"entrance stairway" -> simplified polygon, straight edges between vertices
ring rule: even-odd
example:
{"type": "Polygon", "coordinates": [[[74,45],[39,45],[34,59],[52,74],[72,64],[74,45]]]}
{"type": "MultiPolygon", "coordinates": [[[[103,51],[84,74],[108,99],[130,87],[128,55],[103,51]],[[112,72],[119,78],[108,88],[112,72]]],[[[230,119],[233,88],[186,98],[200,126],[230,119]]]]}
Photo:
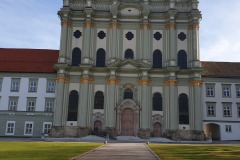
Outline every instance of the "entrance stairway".
{"type": "Polygon", "coordinates": [[[175,143],[175,141],[170,140],[166,138],[157,137],[153,137],[148,139],[142,139],[138,137],[132,136],[118,136],[117,139],[119,141],[134,142],[155,142],[170,143],[175,143]]]}

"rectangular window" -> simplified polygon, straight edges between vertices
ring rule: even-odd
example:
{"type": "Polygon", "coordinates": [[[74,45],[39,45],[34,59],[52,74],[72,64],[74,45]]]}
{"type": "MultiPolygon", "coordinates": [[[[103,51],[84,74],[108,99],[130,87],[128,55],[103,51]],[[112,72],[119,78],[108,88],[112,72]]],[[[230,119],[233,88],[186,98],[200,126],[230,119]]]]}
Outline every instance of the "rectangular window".
{"type": "Polygon", "coordinates": [[[29,112],[34,111],[35,111],[36,105],[36,98],[28,98],[27,102],[27,106],[26,109],[27,107],[26,111],[31,111],[29,112]]]}
{"type": "Polygon", "coordinates": [[[228,132],[232,132],[232,128],[231,125],[226,125],[225,127],[225,131],[228,132]]]}
{"type": "Polygon", "coordinates": [[[33,124],[35,123],[31,122],[25,122],[24,135],[32,135],[33,133],[33,124]]]}
{"type": "Polygon", "coordinates": [[[236,97],[240,98],[240,85],[236,85],[236,97]]]}
{"type": "Polygon", "coordinates": [[[232,110],[231,103],[223,103],[223,116],[226,117],[231,117],[232,115],[232,110]]]}
{"type": "Polygon", "coordinates": [[[37,80],[30,80],[29,83],[29,92],[37,92],[37,87],[38,83],[37,80]]]}
{"type": "Polygon", "coordinates": [[[9,111],[16,111],[17,110],[18,102],[18,97],[9,97],[9,111]]]}
{"type": "Polygon", "coordinates": [[[207,104],[207,116],[212,117],[212,116],[216,116],[216,110],[215,103],[211,103],[207,104]]]}
{"type": "Polygon", "coordinates": [[[206,84],[206,96],[209,97],[214,97],[215,93],[215,88],[214,84],[206,84]]]}
{"type": "Polygon", "coordinates": [[[19,92],[20,86],[20,79],[12,79],[11,82],[11,92],[19,92]]]}
{"type": "Polygon", "coordinates": [[[50,131],[52,127],[52,122],[44,122],[43,125],[43,133],[46,134],[50,133],[50,131]]]}
{"type": "Polygon", "coordinates": [[[1,77],[0,79],[0,92],[2,89],[2,81],[3,81],[1,77]]]}
{"type": "Polygon", "coordinates": [[[48,81],[47,84],[47,92],[54,93],[55,91],[55,82],[53,81],[48,81]]]}
{"type": "Polygon", "coordinates": [[[231,97],[231,86],[229,85],[222,85],[222,96],[225,97],[231,97]]]}
{"type": "Polygon", "coordinates": [[[237,104],[238,112],[238,117],[240,117],[240,104],[237,104]]]}
{"type": "Polygon", "coordinates": [[[15,121],[7,121],[6,126],[5,136],[6,135],[14,135],[15,127],[15,121]]]}
{"type": "Polygon", "coordinates": [[[54,106],[54,99],[50,98],[46,98],[45,102],[46,100],[45,107],[45,111],[48,112],[53,112],[54,106]]]}

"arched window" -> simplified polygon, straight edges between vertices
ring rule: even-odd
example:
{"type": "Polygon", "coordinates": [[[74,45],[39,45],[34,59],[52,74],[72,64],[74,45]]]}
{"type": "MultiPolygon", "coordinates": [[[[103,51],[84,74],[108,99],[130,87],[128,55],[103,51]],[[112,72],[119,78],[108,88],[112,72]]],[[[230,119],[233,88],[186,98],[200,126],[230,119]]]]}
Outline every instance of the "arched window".
{"type": "Polygon", "coordinates": [[[70,121],[77,121],[78,104],[78,102],[79,96],[77,91],[75,90],[74,90],[70,92],[69,99],[68,112],[68,116],[67,120],[70,121]]]}
{"type": "Polygon", "coordinates": [[[124,58],[127,59],[133,59],[134,57],[134,53],[132,49],[127,49],[125,52],[124,58]]]}
{"type": "Polygon", "coordinates": [[[97,50],[96,61],[96,66],[99,67],[105,67],[105,58],[106,54],[104,49],[101,48],[97,50]]]}
{"type": "Polygon", "coordinates": [[[94,109],[103,109],[104,107],[104,96],[103,92],[99,91],[98,90],[95,94],[94,101],[94,109]]]}
{"type": "Polygon", "coordinates": [[[178,53],[178,66],[182,69],[186,69],[187,67],[187,54],[184,50],[180,50],[178,53]]]}
{"type": "Polygon", "coordinates": [[[156,68],[162,68],[162,54],[160,50],[155,50],[153,53],[153,66],[151,67],[156,68]]]}
{"type": "Polygon", "coordinates": [[[162,111],[162,97],[160,93],[155,93],[153,94],[152,103],[153,111],[162,111]]]}
{"type": "Polygon", "coordinates": [[[133,99],[133,93],[131,89],[126,89],[124,92],[124,99],[133,99]]]}
{"type": "Polygon", "coordinates": [[[180,94],[179,97],[179,124],[189,124],[189,110],[188,103],[188,99],[187,95],[183,93],[184,94],[180,94]]]}
{"type": "Polygon", "coordinates": [[[72,52],[72,66],[78,66],[81,62],[81,50],[78,48],[74,48],[72,52]]]}

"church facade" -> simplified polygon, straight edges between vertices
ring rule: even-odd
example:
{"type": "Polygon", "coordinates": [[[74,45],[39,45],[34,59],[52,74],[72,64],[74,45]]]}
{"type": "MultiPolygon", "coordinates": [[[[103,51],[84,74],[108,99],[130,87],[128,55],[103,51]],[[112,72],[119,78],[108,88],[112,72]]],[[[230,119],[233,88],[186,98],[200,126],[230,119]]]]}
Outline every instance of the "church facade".
{"type": "Polygon", "coordinates": [[[202,124],[201,87],[202,83],[201,74],[202,70],[199,59],[199,21],[201,17],[197,0],[139,1],[108,0],[100,1],[65,0],[61,9],[58,13],[61,20],[61,43],[58,61],[55,65],[57,71],[56,98],[52,136],[79,136],[79,134],[88,134],[90,129],[103,130],[111,136],[121,135],[136,136],[147,138],[153,134],[162,135],[164,130],[166,135],[173,134],[184,137],[188,133],[197,133],[201,138],[202,124]]]}
{"type": "Polygon", "coordinates": [[[28,49],[8,49],[0,48],[0,136],[17,137],[40,137],[44,135],[54,137],[80,137],[92,134],[114,137],[121,136],[137,136],[142,138],[157,137],[164,137],[172,139],[191,140],[203,140],[210,137],[214,140],[240,140],[240,62],[200,62],[199,55],[199,22],[201,18],[197,0],[141,0],[63,0],[63,6],[58,13],[61,20],[61,42],[60,50],[28,49]]]}

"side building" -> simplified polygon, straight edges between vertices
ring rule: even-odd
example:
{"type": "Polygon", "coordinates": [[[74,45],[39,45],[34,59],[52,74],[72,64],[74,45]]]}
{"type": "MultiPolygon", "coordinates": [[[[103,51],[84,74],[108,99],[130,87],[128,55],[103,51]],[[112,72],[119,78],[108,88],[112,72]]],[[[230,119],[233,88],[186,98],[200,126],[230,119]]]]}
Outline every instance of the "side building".
{"type": "Polygon", "coordinates": [[[203,121],[204,131],[207,137],[212,137],[213,140],[240,140],[240,79],[240,63],[218,62],[201,62],[202,66],[205,70],[202,75],[204,83],[202,88],[203,106],[203,121]]]}
{"type": "Polygon", "coordinates": [[[48,134],[52,126],[53,120],[53,112],[55,105],[55,94],[56,72],[53,66],[57,60],[59,51],[53,50],[22,49],[0,49],[0,120],[0,136],[35,137],[39,137],[43,134],[48,134]]]}

